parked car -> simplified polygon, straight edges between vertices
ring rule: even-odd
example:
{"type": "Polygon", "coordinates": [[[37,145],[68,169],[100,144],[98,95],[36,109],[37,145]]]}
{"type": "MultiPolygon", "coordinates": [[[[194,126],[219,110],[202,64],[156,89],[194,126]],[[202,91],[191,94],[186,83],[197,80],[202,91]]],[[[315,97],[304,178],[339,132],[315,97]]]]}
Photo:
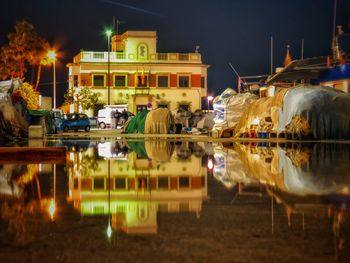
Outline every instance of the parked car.
{"type": "Polygon", "coordinates": [[[80,130],[84,130],[87,132],[91,131],[90,130],[90,121],[87,115],[82,113],[72,113],[64,115],[62,126],[63,127],[63,131],[68,132],[66,131],[72,130],[76,131],[80,130]]]}

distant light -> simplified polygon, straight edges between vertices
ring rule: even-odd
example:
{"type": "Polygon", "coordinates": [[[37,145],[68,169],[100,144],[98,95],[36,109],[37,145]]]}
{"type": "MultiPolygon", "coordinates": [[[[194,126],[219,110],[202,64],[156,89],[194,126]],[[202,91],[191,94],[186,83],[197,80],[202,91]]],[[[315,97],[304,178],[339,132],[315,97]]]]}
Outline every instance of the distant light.
{"type": "Polygon", "coordinates": [[[215,98],[212,96],[208,96],[207,99],[209,101],[211,101],[215,98]]]}
{"type": "Polygon", "coordinates": [[[212,159],[209,159],[207,165],[208,169],[211,169],[209,170],[213,169],[214,164],[213,163],[212,159]]]}
{"type": "Polygon", "coordinates": [[[55,210],[55,203],[53,198],[51,198],[48,210],[50,215],[51,220],[55,219],[54,218],[55,210]]]}
{"type": "Polygon", "coordinates": [[[108,37],[110,37],[112,33],[112,31],[110,30],[106,30],[105,32],[108,37]]]}

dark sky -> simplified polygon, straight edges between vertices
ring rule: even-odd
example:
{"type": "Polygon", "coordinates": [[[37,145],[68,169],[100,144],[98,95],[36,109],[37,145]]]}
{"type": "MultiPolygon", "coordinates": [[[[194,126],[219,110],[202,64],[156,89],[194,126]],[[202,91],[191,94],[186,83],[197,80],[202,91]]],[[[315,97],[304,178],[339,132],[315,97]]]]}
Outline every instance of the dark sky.
{"type": "MultiPolygon", "coordinates": [[[[208,91],[218,96],[225,88],[236,86],[237,80],[227,63],[231,62],[241,76],[270,73],[270,36],[274,37],[274,65],[282,65],[287,45],[291,45],[291,54],[294,59],[301,56],[301,40],[304,39],[304,57],[311,57],[330,54],[333,14],[333,0],[143,0],[10,0],[1,4],[0,29],[0,46],[7,42],[7,33],[12,31],[16,20],[25,19],[34,24],[39,34],[60,49],[60,58],[57,64],[59,97],[67,87],[68,74],[66,66],[81,49],[97,51],[107,50],[106,39],[103,34],[104,28],[112,24],[113,16],[124,22],[120,26],[120,33],[129,30],[156,30],[158,34],[158,52],[194,52],[196,45],[200,46],[203,61],[211,66],[208,72],[208,91]]],[[[349,32],[350,12],[350,0],[337,0],[337,24],[343,25],[344,31],[349,32]]],[[[43,73],[43,82],[52,81],[52,69],[46,68],[43,73]]],[[[51,86],[42,85],[41,89],[44,94],[51,94],[51,86]]]]}

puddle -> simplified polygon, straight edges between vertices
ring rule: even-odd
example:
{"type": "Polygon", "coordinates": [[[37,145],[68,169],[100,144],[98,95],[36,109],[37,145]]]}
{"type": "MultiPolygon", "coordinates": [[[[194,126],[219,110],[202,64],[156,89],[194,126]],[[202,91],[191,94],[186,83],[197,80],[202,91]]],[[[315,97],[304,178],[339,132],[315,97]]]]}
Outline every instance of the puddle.
{"type": "Polygon", "coordinates": [[[62,146],[67,148],[65,162],[49,163],[3,162],[0,166],[0,257],[6,262],[35,261],[45,258],[55,261],[167,261],[264,262],[287,262],[297,260],[301,262],[347,262],[350,257],[349,224],[350,144],[312,143],[305,144],[295,143],[244,142],[216,143],[167,140],[64,140],[56,139],[47,142],[47,147],[62,146]]]}

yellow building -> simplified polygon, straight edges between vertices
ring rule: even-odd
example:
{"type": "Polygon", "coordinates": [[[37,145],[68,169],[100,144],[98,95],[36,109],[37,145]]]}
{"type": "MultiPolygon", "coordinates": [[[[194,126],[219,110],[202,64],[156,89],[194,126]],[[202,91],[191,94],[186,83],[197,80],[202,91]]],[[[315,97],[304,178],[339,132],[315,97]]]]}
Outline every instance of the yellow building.
{"type": "Polygon", "coordinates": [[[173,112],[181,108],[193,111],[201,108],[201,99],[207,95],[207,70],[209,66],[202,63],[201,55],[196,47],[195,53],[157,53],[157,31],[128,31],[123,34],[111,36],[111,51],[108,61],[108,52],[82,51],[74,57],[73,63],[68,64],[69,72],[69,87],[79,88],[85,86],[89,87],[92,91],[101,93],[100,101],[106,104],[128,104],[129,111],[136,113],[148,108],[167,107],[173,112]]]}

